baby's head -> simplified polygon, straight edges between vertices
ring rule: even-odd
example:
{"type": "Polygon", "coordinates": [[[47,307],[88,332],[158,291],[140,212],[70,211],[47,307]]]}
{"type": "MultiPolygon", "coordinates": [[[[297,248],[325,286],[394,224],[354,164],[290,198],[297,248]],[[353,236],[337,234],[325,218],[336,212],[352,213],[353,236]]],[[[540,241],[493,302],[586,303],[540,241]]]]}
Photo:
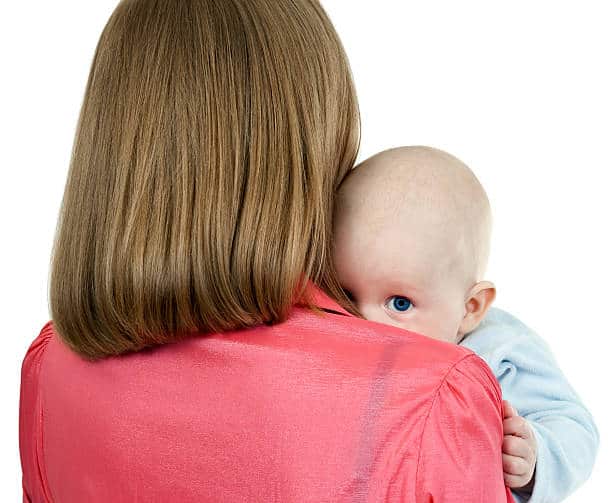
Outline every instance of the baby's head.
{"type": "Polygon", "coordinates": [[[400,327],[448,342],[457,343],[478,325],[495,297],[494,284],[482,280],[488,259],[491,228],[491,211],[486,193],[470,169],[453,156],[436,149],[425,147],[400,147],[379,153],[357,166],[344,181],[337,195],[334,222],[334,262],[342,285],[366,319],[400,327]]]}

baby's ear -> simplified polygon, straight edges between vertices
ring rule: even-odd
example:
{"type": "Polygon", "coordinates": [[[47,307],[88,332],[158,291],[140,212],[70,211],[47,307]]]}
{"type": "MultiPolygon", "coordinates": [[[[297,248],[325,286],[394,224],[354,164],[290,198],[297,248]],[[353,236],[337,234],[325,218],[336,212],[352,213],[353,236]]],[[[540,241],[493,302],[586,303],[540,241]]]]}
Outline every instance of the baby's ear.
{"type": "Polygon", "coordinates": [[[482,281],[475,284],[470,291],[465,303],[465,314],[459,328],[459,335],[464,335],[475,329],[484,317],[495,298],[496,294],[496,290],[494,284],[488,281],[482,281]]]}

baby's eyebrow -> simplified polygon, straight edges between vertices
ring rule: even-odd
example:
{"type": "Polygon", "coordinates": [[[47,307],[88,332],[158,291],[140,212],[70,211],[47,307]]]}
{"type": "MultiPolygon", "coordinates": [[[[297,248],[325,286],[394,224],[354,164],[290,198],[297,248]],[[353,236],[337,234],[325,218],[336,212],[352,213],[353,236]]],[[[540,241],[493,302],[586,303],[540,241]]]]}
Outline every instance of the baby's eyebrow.
{"type": "Polygon", "coordinates": [[[408,293],[408,292],[415,293],[420,293],[424,291],[426,289],[415,286],[414,284],[402,283],[403,284],[398,284],[392,285],[391,290],[395,290],[402,291],[408,293]]]}

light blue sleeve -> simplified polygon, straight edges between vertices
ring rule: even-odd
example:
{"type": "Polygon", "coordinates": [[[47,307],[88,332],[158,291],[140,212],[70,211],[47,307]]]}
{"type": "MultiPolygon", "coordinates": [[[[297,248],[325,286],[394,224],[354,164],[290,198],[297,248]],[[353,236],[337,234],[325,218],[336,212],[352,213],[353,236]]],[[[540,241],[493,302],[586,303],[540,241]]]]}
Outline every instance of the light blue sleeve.
{"type": "Polygon", "coordinates": [[[491,308],[477,329],[466,336],[461,344],[475,352],[486,361],[499,381],[504,399],[510,401],[519,414],[528,420],[535,433],[538,446],[534,489],[531,494],[512,493],[518,503],[554,503],[562,501],[590,476],[599,445],[599,433],[592,417],[561,371],[545,341],[512,315],[498,308],[491,308]]]}

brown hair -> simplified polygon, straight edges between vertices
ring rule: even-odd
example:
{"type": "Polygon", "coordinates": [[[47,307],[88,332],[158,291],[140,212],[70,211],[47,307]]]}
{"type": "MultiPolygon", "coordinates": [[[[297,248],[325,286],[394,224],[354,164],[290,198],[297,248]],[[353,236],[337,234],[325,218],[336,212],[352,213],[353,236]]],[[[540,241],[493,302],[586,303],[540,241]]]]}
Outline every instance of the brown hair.
{"type": "Polygon", "coordinates": [[[334,28],[317,0],[124,0],[119,3],[101,34],[94,56],[81,109],[52,254],[50,282],[50,310],[56,331],[73,350],[91,360],[177,340],[189,332],[217,332],[283,321],[309,279],[350,309],[333,272],[330,253],[332,208],[335,189],[356,160],[360,137],[359,112],[349,64],[334,28]]]}

